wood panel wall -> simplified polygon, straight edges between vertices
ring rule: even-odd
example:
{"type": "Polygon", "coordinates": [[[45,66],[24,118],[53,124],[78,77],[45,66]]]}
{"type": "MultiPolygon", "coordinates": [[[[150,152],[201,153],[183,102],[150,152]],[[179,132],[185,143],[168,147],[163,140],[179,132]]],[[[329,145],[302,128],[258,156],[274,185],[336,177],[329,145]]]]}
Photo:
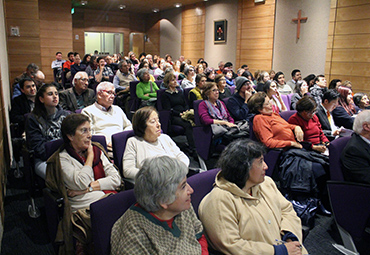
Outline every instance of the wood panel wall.
{"type": "Polygon", "coordinates": [[[40,28],[39,15],[38,0],[5,0],[5,16],[6,22],[7,42],[10,79],[10,84],[12,84],[15,78],[24,72],[29,63],[34,63],[41,67],[40,36],[40,28]],[[15,26],[19,27],[20,36],[10,36],[10,28],[15,26]]]}
{"type": "Polygon", "coordinates": [[[73,50],[72,35],[72,26],[71,3],[69,0],[60,0],[56,1],[52,0],[39,0],[39,7],[40,41],[41,65],[41,69],[44,73],[46,77],[46,82],[50,82],[54,80],[53,71],[51,68],[51,64],[55,59],[55,53],[59,51],[63,53],[63,58],[67,59],[67,53],[73,50]],[[51,6],[58,11],[51,11],[51,6]]]}
{"type": "Polygon", "coordinates": [[[196,65],[198,59],[204,57],[204,47],[205,41],[204,37],[205,31],[205,2],[200,3],[191,5],[184,6],[182,12],[181,38],[181,55],[185,56],[186,59],[190,59],[193,65],[196,65]]]}
{"type": "Polygon", "coordinates": [[[327,76],[327,80],[336,79],[348,80],[352,82],[353,92],[363,92],[370,93],[370,25],[369,27],[370,18],[369,14],[370,10],[370,2],[367,0],[331,0],[331,5],[330,20],[328,36],[328,42],[326,58],[325,75],[327,76]]]}
{"type": "Polygon", "coordinates": [[[240,66],[246,64],[249,66],[252,73],[258,69],[265,70],[270,70],[272,66],[273,52],[274,29],[275,23],[275,0],[267,0],[262,4],[258,4],[254,3],[254,0],[239,0],[238,7],[238,19],[237,42],[237,53],[236,66],[240,66]]]}

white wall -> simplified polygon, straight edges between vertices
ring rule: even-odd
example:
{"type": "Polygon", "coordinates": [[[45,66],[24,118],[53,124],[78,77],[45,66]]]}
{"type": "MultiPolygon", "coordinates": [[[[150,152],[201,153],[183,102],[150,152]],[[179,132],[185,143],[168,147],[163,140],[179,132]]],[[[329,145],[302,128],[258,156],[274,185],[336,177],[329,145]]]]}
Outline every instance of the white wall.
{"type": "Polygon", "coordinates": [[[238,0],[215,0],[207,2],[206,6],[205,41],[205,48],[204,59],[211,67],[218,68],[218,62],[222,60],[226,62],[229,61],[233,63],[235,70],[236,58],[237,34],[238,8],[238,0]],[[228,23],[227,26],[227,40],[226,44],[214,44],[214,20],[221,20],[226,19],[228,23]]]}
{"type": "Polygon", "coordinates": [[[301,70],[303,78],[311,73],[317,74],[324,74],[329,20],[330,10],[330,0],[276,0],[276,16],[275,35],[273,57],[273,69],[276,71],[283,71],[287,80],[291,78],[291,71],[296,68],[301,70]],[[291,20],[298,17],[298,10],[302,10],[302,17],[308,17],[306,23],[301,23],[300,39],[296,41],[297,29],[297,24],[291,20]]]}
{"type": "Polygon", "coordinates": [[[181,8],[174,8],[169,10],[161,12],[160,31],[160,54],[162,58],[167,54],[171,55],[173,59],[178,59],[181,54],[181,25],[182,15],[181,8]]]}

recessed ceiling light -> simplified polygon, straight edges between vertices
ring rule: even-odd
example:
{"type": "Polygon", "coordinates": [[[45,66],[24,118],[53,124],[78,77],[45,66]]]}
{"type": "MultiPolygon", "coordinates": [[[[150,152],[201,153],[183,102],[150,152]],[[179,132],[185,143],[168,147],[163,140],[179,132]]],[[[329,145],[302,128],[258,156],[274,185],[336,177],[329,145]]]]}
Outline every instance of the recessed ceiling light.
{"type": "Polygon", "coordinates": [[[88,4],[88,1],[86,0],[82,0],[81,3],[82,6],[84,6],[88,4]]]}
{"type": "Polygon", "coordinates": [[[122,10],[126,8],[126,5],[119,5],[119,9],[121,9],[122,10]]]}
{"type": "Polygon", "coordinates": [[[158,13],[159,11],[159,9],[158,8],[153,8],[152,10],[154,13],[158,13]]]}
{"type": "Polygon", "coordinates": [[[174,6],[177,8],[181,7],[183,5],[180,3],[176,3],[174,6]]]}

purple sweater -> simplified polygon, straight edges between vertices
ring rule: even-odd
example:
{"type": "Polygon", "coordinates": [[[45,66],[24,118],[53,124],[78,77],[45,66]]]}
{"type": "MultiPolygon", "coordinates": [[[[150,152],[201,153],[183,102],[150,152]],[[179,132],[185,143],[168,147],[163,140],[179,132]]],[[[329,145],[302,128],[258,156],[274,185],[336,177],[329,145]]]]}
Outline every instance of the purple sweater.
{"type": "MultiPolygon", "coordinates": [[[[204,100],[199,105],[198,112],[201,122],[205,125],[210,125],[214,123],[214,121],[212,117],[210,115],[208,111],[208,108],[204,100]]],[[[227,113],[227,119],[224,119],[231,123],[234,123],[234,119],[230,116],[230,114],[227,109],[223,101],[219,100],[224,107],[227,113]]]]}

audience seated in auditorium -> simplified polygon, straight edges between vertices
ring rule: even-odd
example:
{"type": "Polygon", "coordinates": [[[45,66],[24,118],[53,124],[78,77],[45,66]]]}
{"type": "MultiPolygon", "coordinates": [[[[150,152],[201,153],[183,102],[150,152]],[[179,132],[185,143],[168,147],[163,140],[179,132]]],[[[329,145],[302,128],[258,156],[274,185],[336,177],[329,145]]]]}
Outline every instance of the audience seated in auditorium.
{"type": "Polygon", "coordinates": [[[319,75],[315,78],[314,82],[314,84],[309,90],[310,94],[315,100],[318,106],[319,105],[320,105],[322,101],[322,97],[323,95],[327,90],[327,83],[326,79],[324,75],[319,75]]]}
{"type": "Polygon", "coordinates": [[[293,91],[290,86],[285,83],[285,77],[283,72],[280,71],[276,73],[273,80],[276,82],[278,91],[281,93],[279,94],[286,95],[291,94],[293,91]]]}
{"type": "Polygon", "coordinates": [[[143,59],[143,61],[139,64],[138,69],[139,70],[143,69],[143,68],[148,70],[149,74],[150,74],[150,78],[149,80],[153,82],[155,82],[155,79],[153,75],[154,73],[152,69],[150,67],[149,63],[147,59],[143,59]]]}
{"type": "Polygon", "coordinates": [[[307,75],[304,79],[303,77],[302,82],[303,80],[306,81],[307,84],[310,89],[314,84],[314,83],[316,76],[315,74],[311,74],[307,75]]]}
{"type": "Polygon", "coordinates": [[[121,60],[118,65],[118,69],[115,76],[114,75],[113,83],[115,87],[116,93],[120,92],[121,93],[128,93],[129,91],[130,82],[132,81],[136,81],[137,80],[135,76],[134,75],[130,73],[129,66],[126,60],[121,60]]]}
{"type": "Polygon", "coordinates": [[[339,135],[341,130],[335,125],[333,117],[331,113],[335,108],[338,104],[339,97],[339,93],[334,89],[329,89],[328,91],[324,93],[322,100],[322,104],[321,104],[317,107],[317,111],[316,116],[317,116],[319,120],[324,133],[326,137],[330,140],[334,140],[336,136],[338,136],[339,135]]]}
{"type": "Polygon", "coordinates": [[[166,155],[177,159],[182,162],[187,166],[189,166],[189,158],[180,150],[172,139],[167,134],[161,134],[161,126],[157,112],[154,107],[148,106],[150,107],[143,107],[136,111],[133,117],[133,128],[135,136],[128,139],[122,161],[124,177],[129,179],[133,182],[136,175],[142,166],[144,159],[166,155]]]}
{"type": "Polygon", "coordinates": [[[71,65],[75,64],[74,63],[74,54],[73,52],[69,52],[68,55],[68,59],[67,61],[63,63],[63,70],[65,73],[67,79],[69,79],[71,76],[70,69],[71,71],[71,65]]]}
{"type": "Polygon", "coordinates": [[[181,86],[183,89],[190,88],[194,88],[195,86],[195,81],[194,83],[195,75],[195,70],[193,66],[189,65],[184,68],[184,72],[185,78],[182,79],[181,86]]]}
{"type": "Polygon", "coordinates": [[[271,69],[269,72],[270,80],[274,80],[274,78],[276,74],[276,72],[275,71],[271,69]]]}
{"type": "Polygon", "coordinates": [[[257,78],[256,83],[257,83],[256,86],[256,91],[260,92],[261,91],[262,93],[264,85],[268,80],[269,82],[270,77],[267,71],[262,71],[260,72],[259,72],[257,77],[255,78],[257,78]]]}
{"type": "Polygon", "coordinates": [[[343,167],[343,171],[344,177],[346,181],[362,183],[370,184],[370,110],[364,110],[356,116],[353,127],[354,132],[351,138],[344,149],[341,156],[341,160],[343,167]]]}
{"type": "Polygon", "coordinates": [[[223,99],[231,97],[232,95],[231,91],[229,86],[227,86],[226,79],[224,75],[222,74],[219,75],[218,74],[214,80],[215,84],[216,83],[219,90],[219,99],[223,100],[223,99]]]}
{"type": "Polygon", "coordinates": [[[156,83],[152,81],[150,81],[150,77],[149,70],[145,68],[141,68],[137,73],[137,75],[140,81],[137,85],[136,90],[136,96],[142,100],[141,105],[141,106],[150,105],[155,105],[156,99],[157,101],[157,95],[156,91],[159,90],[159,89],[156,83]]]}
{"type": "Polygon", "coordinates": [[[227,85],[230,86],[235,86],[234,77],[232,68],[228,67],[226,67],[223,69],[223,73],[225,77],[227,85]]]}
{"type": "Polygon", "coordinates": [[[105,57],[106,65],[108,67],[110,67],[114,74],[115,74],[118,69],[118,64],[113,62],[113,58],[109,55],[105,57]]]}
{"type": "Polygon", "coordinates": [[[273,111],[276,113],[287,111],[287,108],[281,97],[280,93],[277,89],[277,84],[275,81],[271,81],[269,80],[264,83],[263,90],[267,95],[269,98],[271,102],[273,111]]]}
{"type": "Polygon", "coordinates": [[[223,71],[225,63],[224,61],[220,61],[218,64],[218,70],[215,72],[218,74],[223,74],[223,71]]]}
{"type": "Polygon", "coordinates": [[[95,101],[95,93],[92,89],[88,88],[88,77],[87,73],[83,71],[80,71],[75,74],[73,81],[72,80],[73,87],[66,89],[68,90],[61,91],[59,95],[60,99],[60,106],[65,110],[73,112],[77,110],[82,109],[94,103],[95,101]]]}
{"type": "Polygon", "coordinates": [[[98,66],[97,59],[97,57],[95,56],[91,56],[91,58],[85,70],[85,71],[88,75],[89,81],[89,83],[93,83],[91,82],[95,81],[95,77],[94,73],[98,66]]]}
{"type": "Polygon", "coordinates": [[[193,191],[192,187],[187,183],[186,177],[188,170],[186,165],[176,159],[165,156],[145,160],[135,179],[135,184],[134,191],[137,203],[131,206],[117,221],[113,227],[111,237],[111,254],[121,255],[125,254],[129,255],[134,254],[169,254],[176,253],[190,255],[195,255],[208,254],[208,249],[207,241],[203,233],[203,228],[202,224],[198,219],[191,205],[191,195],[193,191]]]}
{"type": "Polygon", "coordinates": [[[320,122],[318,118],[315,113],[316,113],[317,107],[315,100],[311,97],[304,97],[297,102],[296,107],[297,112],[290,117],[288,121],[291,124],[300,126],[303,131],[304,135],[303,141],[309,143],[304,147],[307,149],[316,151],[320,153],[324,153],[327,149],[329,141],[323,132],[320,122]]]}
{"type": "Polygon", "coordinates": [[[298,81],[302,80],[301,71],[298,69],[294,69],[291,74],[292,78],[292,80],[290,80],[287,82],[287,86],[288,84],[291,88],[293,92],[294,91],[297,83],[298,81]]]}
{"type": "Polygon", "coordinates": [[[109,81],[109,77],[114,75],[114,74],[111,68],[107,66],[106,67],[106,63],[104,57],[98,57],[97,60],[98,65],[96,71],[95,69],[94,74],[95,80],[96,82],[109,81]]]}
{"type": "Polygon", "coordinates": [[[246,78],[242,76],[236,78],[236,93],[232,95],[229,99],[227,103],[227,108],[235,121],[244,120],[248,120],[254,115],[250,113],[247,103],[249,99],[255,92],[252,82],[246,78]]]}
{"type": "Polygon", "coordinates": [[[204,75],[205,73],[207,80],[205,81],[210,82],[214,82],[215,80],[215,72],[214,68],[210,67],[207,67],[204,72],[204,75]]]}
{"type": "Polygon", "coordinates": [[[198,74],[203,74],[204,73],[204,69],[203,64],[199,63],[195,66],[195,73],[198,74]]]}
{"type": "Polygon", "coordinates": [[[341,86],[337,88],[340,94],[339,103],[336,108],[332,111],[332,114],[334,119],[335,125],[339,127],[343,127],[348,129],[352,129],[353,124],[355,116],[357,112],[356,106],[354,105],[353,101],[352,90],[347,87],[341,86]]]}
{"type": "Polygon", "coordinates": [[[128,56],[133,65],[135,65],[139,64],[139,61],[136,57],[134,52],[130,51],[128,54],[128,56]]]}
{"type": "Polygon", "coordinates": [[[74,55],[74,58],[75,60],[73,65],[71,65],[71,79],[73,80],[76,73],[80,71],[85,71],[86,67],[86,65],[81,63],[81,58],[79,54],[79,53],[76,52],[74,55]]]}
{"type": "MultiPolygon", "coordinates": [[[[27,67],[25,72],[15,78],[12,86],[13,88],[13,92],[12,99],[22,94],[21,93],[19,82],[23,79],[27,77],[33,79],[33,81],[39,68],[36,64],[32,63],[30,63],[27,67]]],[[[36,82],[35,83],[36,85],[36,82]]]]}
{"type": "MultiPolygon", "coordinates": [[[[69,227],[71,223],[71,215],[75,222],[82,224],[82,221],[77,221],[79,213],[75,214],[77,210],[89,210],[90,204],[111,193],[116,193],[122,182],[119,173],[109,159],[104,149],[100,144],[91,142],[92,135],[88,117],[82,114],[71,114],[63,120],[61,128],[64,144],[61,148],[48,159],[46,182],[47,186],[53,191],[62,195],[64,199],[63,213],[63,218],[60,226],[63,233],[63,244],[66,250],[72,249],[72,231],[76,241],[76,253],[82,255],[81,250],[86,251],[83,254],[92,254],[87,252],[87,248],[91,248],[91,228],[84,227],[85,235],[73,228],[69,227]]],[[[85,222],[90,222],[90,219],[84,218],[85,222]]]]}
{"type": "MultiPolygon", "coordinates": [[[[171,118],[170,123],[173,125],[178,125],[183,127],[185,131],[185,135],[188,143],[191,156],[195,156],[197,159],[197,155],[195,149],[195,145],[193,136],[193,132],[191,123],[181,117],[184,114],[190,109],[186,102],[184,95],[182,91],[177,89],[178,85],[179,86],[176,80],[176,76],[172,73],[168,73],[165,77],[163,82],[166,88],[165,92],[162,96],[161,100],[163,109],[171,111],[171,118]]],[[[205,79],[204,74],[203,77],[205,79]]]]}
{"type": "Polygon", "coordinates": [[[359,112],[360,111],[367,109],[370,109],[370,101],[368,97],[365,93],[356,93],[353,97],[354,104],[359,108],[359,112]]]}
{"type": "Polygon", "coordinates": [[[247,254],[251,255],[258,254],[308,254],[303,245],[301,222],[293,208],[292,204],[281,194],[273,180],[264,174],[268,167],[264,161],[263,156],[265,152],[263,146],[256,142],[248,140],[239,140],[230,144],[222,153],[218,164],[221,170],[217,175],[215,181],[215,186],[211,192],[202,199],[199,208],[199,216],[204,226],[207,238],[213,248],[225,254],[247,254]]]}
{"type": "Polygon", "coordinates": [[[189,101],[189,106],[192,110],[193,108],[193,102],[197,100],[202,100],[202,92],[205,86],[206,82],[206,76],[203,74],[197,74],[195,78],[196,86],[196,87],[190,90],[188,95],[189,101]]]}
{"type": "Polygon", "coordinates": [[[30,77],[26,77],[19,82],[21,92],[21,95],[14,98],[11,103],[10,122],[18,124],[17,130],[19,131],[18,134],[23,134],[25,127],[25,114],[30,113],[33,109],[35,104],[35,100],[37,89],[35,83],[30,77]]]}
{"type": "Polygon", "coordinates": [[[59,95],[56,86],[52,84],[45,84],[40,88],[36,94],[35,102],[35,106],[26,123],[26,137],[28,148],[34,151],[35,165],[35,173],[45,180],[46,172],[46,166],[45,149],[44,145],[46,142],[61,138],[61,124],[64,119],[70,113],[62,109],[62,107],[58,105],[59,101],[59,95]]]}
{"type": "Polygon", "coordinates": [[[133,129],[130,121],[120,107],[113,104],[115,93],[114,85],[109,82],[102,82],[97,86],[96,91],[96,98],[97,98],[95,103],[85,108],[81,112],[89,117],[93,135],[104,135],[106,138],[108,150],[111,150],[111,136],[116,133],[126,130],[133,129]]]}
{"type": "Polygon", "coordinates": [[[162,74],[157,77],[157,81],[163,81],[164,78],[167,73],[171,73],[175,74],[173,67],[168,63],[165,63],[165,70],[162,74]]]}
{"type": "Polygon", "coordinates": [[[290,107],[291,110],[295,110],[296,108],[296,104],[301,98],[305,96],[309,96],[310,95],[309,91],[308,93],[309,87],[306,81],[304,80],[300,80],[302,81],[298,81],[295,87],[294,93],[291,98],[290,107]]]}
{"type": "Polygon", "coordinates": [[[62,67],[64,63],[67,60],[63,60],[62,57],[62,52],[58,51],[57,53],[56,51],[56,60],[53,61],[51,65],[51,67],[54,71],[54,75],[57,77],[57,81],[59,81],[61,79],[61,75],[62,67]]]}
{"type": "Polygon", "coordinates": [[[334,79],[329,83],[329,87],[327,88],[331,89],[335,89],[335,90],[340,86],[342,85],[342,81],[339,79],[334,79]]]}
{"type": "Polygon", "coordinates": [[[186,62],[182,62],[180,66],[180,71],[178,76],[177,77],[178,80],[183,80],[186,76],[184,73],[185,68],[187,67],[187,63],[186,62]]]}
{"type": "Polygon", "coordinates": [[[85,54],[85,56],[84,56],[82,61],[81,64],[83,64],[87,67],[91,59],[91,54],[85,54]]]}

